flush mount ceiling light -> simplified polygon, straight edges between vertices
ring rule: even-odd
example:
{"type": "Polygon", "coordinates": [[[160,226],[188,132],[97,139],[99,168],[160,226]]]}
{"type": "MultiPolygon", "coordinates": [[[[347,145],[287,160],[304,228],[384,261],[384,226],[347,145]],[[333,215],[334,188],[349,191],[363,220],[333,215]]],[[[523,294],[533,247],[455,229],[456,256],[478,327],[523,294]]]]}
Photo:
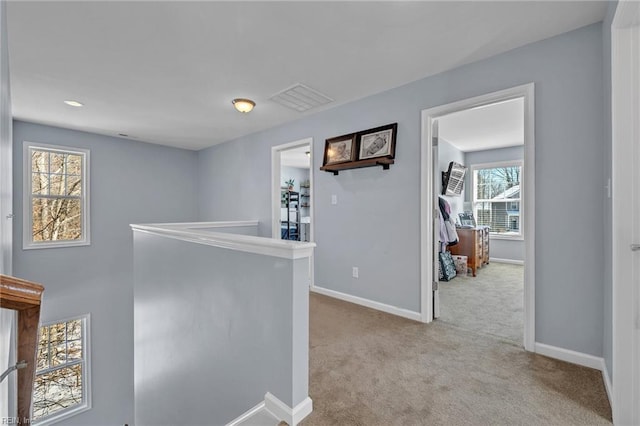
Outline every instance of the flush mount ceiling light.
{"type": "Polygon", "coordinates": [[[65,100],[64,103],[70,106],[76,107],[80,107],[84,106],[84,104],[78,101],[74,100],[65,100]]]}
{"type": "Polygon", "coordinates": [[[251,111],[256,106],[255,102],[249,99],[241,98],[237,98],[232,101],[232,102],[236,110],[242,113],[247,113],[251,111]]]}

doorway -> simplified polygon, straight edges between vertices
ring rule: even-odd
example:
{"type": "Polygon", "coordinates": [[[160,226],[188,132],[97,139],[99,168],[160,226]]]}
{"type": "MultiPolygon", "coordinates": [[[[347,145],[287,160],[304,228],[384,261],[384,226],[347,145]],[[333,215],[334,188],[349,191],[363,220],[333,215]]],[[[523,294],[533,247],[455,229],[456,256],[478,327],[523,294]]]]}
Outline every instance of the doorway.
{"type": "Polygon", "coordinates": [[[522,208],[518,225],[528,237],[523,244],[524,277],[523,306],[523,343],[526,350],[533,351],[535,340],[534,328],[535,324],[535,275],[534,239],[535,231],[534,202],[535,153],[534,144],[534,84],[524,85],[422,111],[421,191],[421,313],[423,322],[429,322],[438,317],[440,306],[440,299],[437,255],[438,251],[437,232],[439,228],[437,212],[439,208],[437,196],[441,188],[436,188],[435,172],[440,173],[438,160],[439,119],[451,114],[519,98],[523,98],[524,124],[523,173],[521,177],[521,183],[523,190],[522,208]]]}
{"type": "MultiPolygon", "coordinates": [[[[313,138],[304,139],[272,147],[272,195],[271,199],[272,207],[272,238],[303,242],[314,242],[314,208],[313,197],[314,191],[313,180],[313,138]]],[[[313,256],[311,256],[309,268],[310,286],[313,286],[314,266],[313,256]]]]}
{"type": "MultiPolygon", "coordinates": [[[[457,273],[449,271],[438,280],[439,310],[433,313],[439,320],[470,331],[495,337],[521,345],[524,341],[523,330],[524,253],[525,235],[522,228],[524,188],[521,184],[523,171],[524,147],[524,98],[520,97],[443,115],[434,122],[438,129],[437,141],[433,141],[434,163],[434,192],[438,206],[438,224],[446,223],[453,232],[436,232],[438,256],[450,253],[457,273]]],[[[433,262],[440,263],[438,258],[433,262]]]]}

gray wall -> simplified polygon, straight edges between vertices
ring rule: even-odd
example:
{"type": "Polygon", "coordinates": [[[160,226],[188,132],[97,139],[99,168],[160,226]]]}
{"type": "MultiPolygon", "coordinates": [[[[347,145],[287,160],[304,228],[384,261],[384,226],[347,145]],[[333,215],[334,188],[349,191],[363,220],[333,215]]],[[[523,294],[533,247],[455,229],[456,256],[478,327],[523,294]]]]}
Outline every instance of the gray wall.
{"type": "Polygon", "coordinates": [[[45,286],[42,316],[43,322],[66,318],[86,313],[91,313],[92,386],[93,408],[64,422],[69,425],[108,425],[133,423],[133,266],[132,259],[133,253],[130,223],[188,221],[195,220],[196,156],[195,152],[16,121],[14,125],[14,211],[16,215],[14,226],[14,275],[41,283],[45,286]],[[23,140],[91,149],[90,176],[91,246],[81,247],[22,250],[22,146],[23,140]]]}
{"type": "MultiPolygon", "coordinates": [[[[465,161],[469,171],[465,177],[465,187],[472,188],[472,174],[470,169],[472,165],[479,164],[513,160],[524,160],[524,146],[516,146],[504,148],[488,150],[469,152],[465,153],[465,161]]],[[[513,240],[497,238],[491,238],[490,247],[490,258],[524,261],[524,240],[513,240]]],[[[465,195],[465,201],[472,201],[472,190],[468,190],[465,195]]]]}
{"type": "MultiPolygon", "coordinates": [[[[257,143],[253,146],[241,140],[236,143],[227,143],[216,146],[215,150],[207,149],[198,152],[197,180],[198,190],[198,220],[205,221],[221,221],[250,220],[259,219],[258,236],[271,236],[271,172],[270,168],[271,160],[271,145],[257,143]]],[[[274,144],[289,142],[292,140],[284,140],[274,144]]]]}
{"type": "Polygon", "coordinates": [[[219,425],[226,424],[263,400],[267,391],[292,408],[308,397],[308,259],[287,259],[247,253],[134,232],[135,279],[134,292],[135,314],[135,407],[136,425],[219,425]]]}
{"type": "MultiPolygon", "coordinates": [[[[12,177],[10,164],[12,160],[12,113],[10,87],[8,46],[6,18],[6,2],[1,2],[0,7],[0,217],[4,218],[12,212],[11,192],[12,188],[12,177]]],[[[0,273],[11,275],[12,253],[12,236],[11,221],[3,219],[0,222],[0,273]]]]}
{"type": "MultiPolygon", "coordinates": [[[[9,72],[9,64],[6,17],[6,2],[0,2],[0,219],[0,261],[0,274],[12,275],[12,236],[11,221],[4,219],[12,210],[11,195],[12,177],[11,173],[12,119],[9,72]]],[[[0,370],[4,371],[7,367],[15,362],[14,355],[15,351],[14,346],[15,339],[11,337],[14,311],[0,309],[0,370]]],[[[15,403],[14,392],[9,392],[9,389],[15,389],[15,374],[13,374],[0,384],[0,419],[15,415],[15,403]]]]}
{"type": "MultiPolygon", "coordinates": [[[[612,291],[613,287],[612,274],[612,201],[605,193],[604,200],[604,315],[603,355],[610,379],[613,380],[612,351],[613,347],[612,336],[613,325],[612,316],[612,291]]],[[[611,25],[617,6],[617,0],[609,2],[606,16],[603,23],[604,79],[605,127],[604,132],[605,150],[603,158],[604,164],[604,186],[612,174],[612,135],[611,112],[611,25]]]]}
{"type": "Polygon", "coordinates": [[[438,143],[438,163],[439,165],[435,179],[438,194],[448,202],[451,207],[452,214],[456,221],[458,220],[458,214],[464,211],[463,205],[467,191],[469,187],[465,181],[463,190],[461,196],[450,196],[442,195],[442,172],[447,172],[450,161],[454,161],[465,166],[467,166],[465,162],[465,153],[459,150],[449,142],[442,137],[440,137],[438,143]]]}
{"type": "Polygon", "coordinates": [[[413,311],[419,311],[420,291],[419,269],[420,117],[423,109],[531,82],[536,84],[536,244],[536,341],[597,356],[602,356],[603,330],[603,256],[604,212],[601,189],[604,173],[604,129],[602,31],[598,23],[348,104],[314,114],[296,121],[198,152],[200,220],[260,219],[262,235],[270,235],[270,151],[272,146],[313,136],[314,168],[320,168],[325,139],[398,121],[396,162],[387,172],[378,167],[343,171],[337,176],[322,172],[315,173],[316,285],[413,311]],[[563,206],[571,206],[572,220],[570,228],[562,218],[563,206]],[[351,278],[351,266],[360,266],[360,279],[351,278]],[[337,195],[338,205],[330,205],[331,194],[337,195]]]}

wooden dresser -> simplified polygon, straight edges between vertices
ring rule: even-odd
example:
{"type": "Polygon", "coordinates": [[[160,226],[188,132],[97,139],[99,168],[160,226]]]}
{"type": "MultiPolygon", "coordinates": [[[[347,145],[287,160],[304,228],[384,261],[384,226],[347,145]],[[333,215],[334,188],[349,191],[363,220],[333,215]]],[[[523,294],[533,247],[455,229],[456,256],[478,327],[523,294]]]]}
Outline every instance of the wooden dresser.
{"type": "Polygon", "coordinates": [[[472,273],[475,278],[477,269],[484,265],[489,263],[489,258],[490,254],[489,247],[489,227],[477,227],[475,228],[456,228],[459,240],[458,244],[448,247],[453,255],[460,255],[467,256],[467,261],[468,267],[472,269],[472,273]]]}

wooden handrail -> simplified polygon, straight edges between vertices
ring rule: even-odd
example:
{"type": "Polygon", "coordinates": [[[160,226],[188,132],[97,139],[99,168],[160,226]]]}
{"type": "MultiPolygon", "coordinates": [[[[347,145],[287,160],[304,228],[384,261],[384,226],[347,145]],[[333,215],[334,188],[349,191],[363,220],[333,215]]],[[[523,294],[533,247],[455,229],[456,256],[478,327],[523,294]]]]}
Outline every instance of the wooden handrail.
{"type": "Polygon", "coordinates": [[[27,364],[25,368],[18,370],[18,413],[17,424],[30,424],[32,396],[36,365],[37,346],[41,299],[44,287],[36,283],[9,276],[0,275],[0,307],[18,311],[18,361],[26,360],[27,364]]]}

